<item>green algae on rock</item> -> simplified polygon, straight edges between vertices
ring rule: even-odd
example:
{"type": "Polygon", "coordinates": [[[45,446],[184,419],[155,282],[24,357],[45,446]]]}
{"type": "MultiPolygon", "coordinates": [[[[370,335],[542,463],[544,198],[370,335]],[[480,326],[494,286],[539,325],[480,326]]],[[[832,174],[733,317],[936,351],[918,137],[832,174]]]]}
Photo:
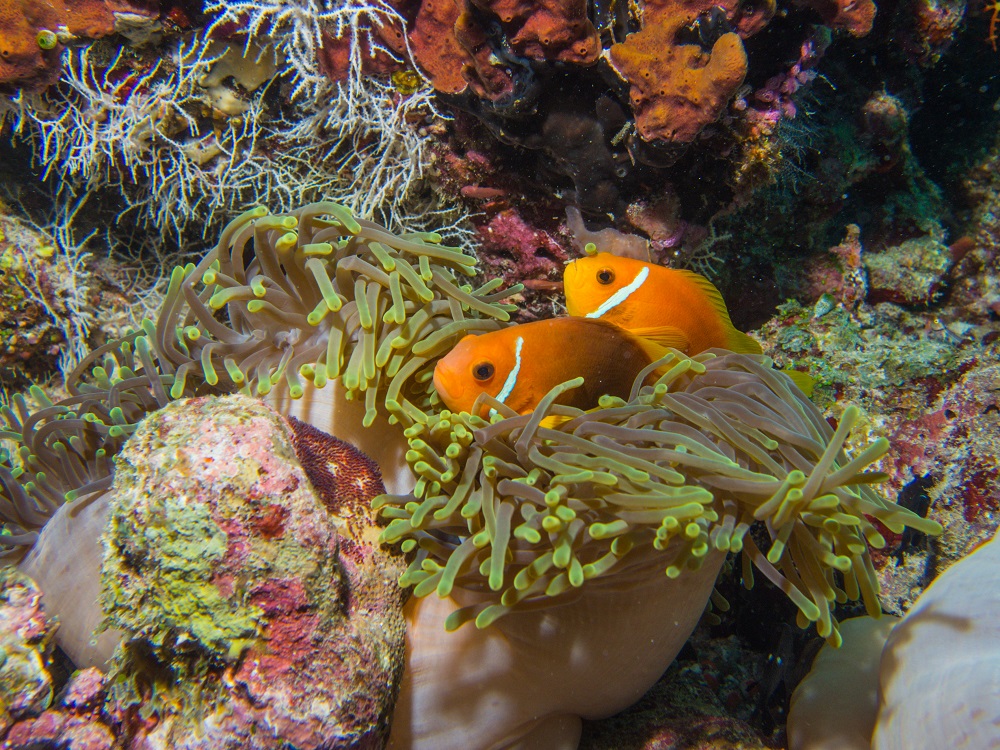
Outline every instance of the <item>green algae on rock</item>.
{"type": "MultiPolygon", "coordinates": [[[[359,507],[341,506],[339,518],[328,510],[335,498],[321,498],[295,453],[291,427],[260,401],[237,395],[180,400],[147,417],[118,456],[106,533],[102,599],[109,625],[126,633],[111,665],[109,696],[122,708],[135,705],[141,716],[158,718],[153,728],[139,728],[139,747],[232,748],[263,748],[378,747],[386,736],[403,666],[404,626],[401,609],[406,595],[393,581],[403,568],[393,557],[364,542],[365,533],[345,536],[347,519],[364,526],[370,494],[359,499],[359,507]]],[[[373,469],[364,457],[356,452],[339,467],[345,472],[373,469]]],[[[368,486],[382,491],[376,472],[368,486]]]]}

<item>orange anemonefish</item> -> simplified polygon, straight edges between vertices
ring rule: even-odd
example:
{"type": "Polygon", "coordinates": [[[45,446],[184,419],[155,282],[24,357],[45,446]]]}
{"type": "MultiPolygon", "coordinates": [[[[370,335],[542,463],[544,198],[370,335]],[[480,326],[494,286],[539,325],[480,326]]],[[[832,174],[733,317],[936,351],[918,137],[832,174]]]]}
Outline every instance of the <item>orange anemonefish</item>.
{"type": "MultiPolygon", "coordinates": [[[[564,317],[517,325],[479,335],[467,335],[436,365],[433,378],[434,387],[448,408],[456,412],[470,412],[477,397],[482,393],[487,393],[520,414],[529,413],[553,387],[579,376],[584,378],[583,386],[566,391],[557,402],[586,410],[597,407],[599,397],[606,394],[627,398],[636,376],[652,362],[666,355],[665,349],[654,342],[642,340],[619,327],[603,321],[564,317]]],[[[487,416],[489,408],[484,406],[479,416],[487,416]]]]}
{"type": "Polygon", "coordinates": [[[670,268],[606,253],[597,253],[570,262],[564,270],[564,288],[569,315],[607,321],[628,329],[632,334],[680,350],[691,357],[709,348],[717,347],[740,353],[760,354],[762,350],[758,342],[734,328],[721,293],[708,279],[691,271],[670,268]]]}

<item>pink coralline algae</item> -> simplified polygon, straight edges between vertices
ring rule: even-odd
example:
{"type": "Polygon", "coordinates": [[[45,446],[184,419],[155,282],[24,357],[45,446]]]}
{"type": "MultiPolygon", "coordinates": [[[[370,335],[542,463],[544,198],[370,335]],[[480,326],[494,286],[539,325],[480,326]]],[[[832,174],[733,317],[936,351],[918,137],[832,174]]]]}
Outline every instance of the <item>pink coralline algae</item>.
{"type": "Polygon", "coordinates": [[[45,711],[40,716],[18,722],[11,729],[0,748],[70,748],[74,750],[112,750],[116,745],[116,738],[111,726],[109,717],[102,712],[105,683],[103,675],[95,668],[88,668],[75,673],[63,691],[61,699],[56,706],[45,711]]]}
{"type": "Polygon", "coordinates": [[[797,116],[796,94],[814,81],[817,75],[816,68],[830,43],[830,34],[823,29],[819,29],[801,45],[799,57],[784,73],[772,77],[748,99],[739,99],[734,102],[734,109],[745,111],[749,135],[755,137],[771,135],[782,120],[792,120],[797,116]]]}
{"type": "Polygon", "coordinates": [[[485,278],[496,277],[503,278],[507,285],[530,280],[561,281],[563,265],[570,257],[556,231],[561,217],[553,217],[553,229],[547,229],[535,224],[516,208],[506,208],[488,219],[485,223],[477,226],[480,262],[485,278]]]}
{"type": "Polygon", "coordinates": [[[404,660],[403,592],[395,582],[403,567],[376,546],[377,531],[369,514],[370,499],[383,490],[376,466],[350,446],[304,425],[290,425],[262,403],[240,396],[177,401],[146,419],[122,451],[111,496],[103,580],[103,602],[109,625],[124,631],[127,638],[112,662],[110,700],[122,717],[133,749],[168,747],[209,750],[232,748],[379,748],[385,741],[404,660]]]}

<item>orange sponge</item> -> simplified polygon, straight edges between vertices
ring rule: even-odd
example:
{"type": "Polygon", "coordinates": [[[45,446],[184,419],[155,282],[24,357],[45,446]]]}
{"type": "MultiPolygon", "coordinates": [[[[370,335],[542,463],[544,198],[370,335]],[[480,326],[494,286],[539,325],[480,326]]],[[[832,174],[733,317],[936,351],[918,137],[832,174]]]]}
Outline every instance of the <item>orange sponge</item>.
{"type": "Polygon", "coordinates": [[[747,70],[747,59],[741,38],[735,33],[725,33],[715,41],[710,52],[695,44],[680,44],[676,42],[677,32],[697,18],[696,10],[673,8],[668,3],[658,7],[647,6],[642,29],[610,48],[608,55],[611,65],[621,78],[630,84],[630,100],[639,134],[644,140],[686,143],[693,141],[702,128],[716,119],[743,81],[747,70]]]}

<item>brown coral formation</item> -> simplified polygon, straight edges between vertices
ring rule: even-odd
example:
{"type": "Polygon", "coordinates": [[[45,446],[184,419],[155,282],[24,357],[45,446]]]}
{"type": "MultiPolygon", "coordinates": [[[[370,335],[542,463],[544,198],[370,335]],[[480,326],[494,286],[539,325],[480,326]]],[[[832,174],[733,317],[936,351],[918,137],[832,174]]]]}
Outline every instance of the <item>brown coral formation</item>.
{"type": "Polygon", "coordinates": [[[492,50],[483,31],[471,17],[468,4],[463,0],[425,0],[421,5],[408,36],[415,63],[438,91],[449,94],[458,94],[470,88],[479,96],[495,98],[511,91],[512,82],[509,74],[491,61],[492,50]]]}
{"type": "Polygon", "coordinates": [[[690,143],[706,125],[716,120],[726,104],[743,82],[747,69],[747,58],[740,36],[734,32],[723,33],[707,52],[699,44],[684,44],[679,41],[679,32],[697,21],[701,13],[711,11],[710,5],[674,0],[659,0],[645,5],[641,30],[628,36],[624,42],[613,45],[608,52],[608,60],[620,77],[630,84],[630,100],[639,135],[646,141],[690,143]]]}
{"type": "Polygon", "coordinates": [[[119,456],[106,533],[102,597],[109,623],[127,634],[112,663],[109,697],[126,717],[130,706],[155,720],[124,728],[134,735],[130,748],[181,747],[191,749],[380,748],[386,735],[403,666],[404,625],[396,559],[365,540],[376,536],[368,507],[372,494],[383,489],[376,468],[356,450],[317,431],[292,428],[261,402],[242,396],[180,400],[146,418],[119,456]],[[308,449],[301,464],[296,458],[295,444],[308,449]]]}
{"type": "Polygon", "coordinates": [[[53,83],[58,77],[62,40],[75,37],[100,38],[120,30],[121,26],[142,18],[154,20],[159,13],[157,0],[0,0],[0,86],[14,84],[27,87],[42,87],[53,83]]]}
{"type": "Polygon", "coordinates": [[[602,49],[597,31],[587,17],[587,0],[474,0],[475,5],[496,15],[506,27],[516,29],[510,35],[511,46],[517,54],[536,60],[552,60],[582,64],[594,63],[602,49]]]}

